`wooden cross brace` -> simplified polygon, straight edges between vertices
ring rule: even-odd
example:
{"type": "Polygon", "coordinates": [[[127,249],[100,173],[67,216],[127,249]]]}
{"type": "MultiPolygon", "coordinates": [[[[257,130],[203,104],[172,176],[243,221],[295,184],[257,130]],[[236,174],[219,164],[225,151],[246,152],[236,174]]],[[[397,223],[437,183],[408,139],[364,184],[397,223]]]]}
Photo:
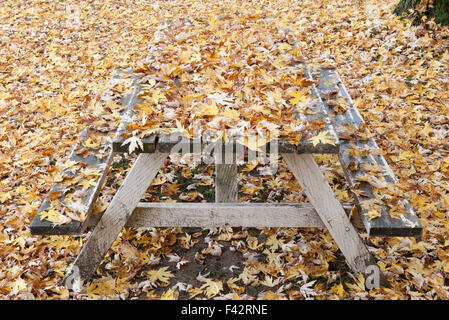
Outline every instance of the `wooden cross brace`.
{"type": "Polygon", "coordinates": [[[97,225],[74,262],[66,273],[63,282],[72,281],[85,281],[93,275],[124,226],[147,227],[209,227],[230,226],[255,227],[310,227],[327,228],[354,272],[365,274],[374,267],[378,269],[379,283],[384,286],[388,286],[388,282],[378,268],[374,259],[362,241],[346,213],[342,204],[338,201],[311,154],[286,153],[281,155],[305,192],[311,204],[237,204],[237,164],[216,164],[216,176],[215,203],[139,203],[169,153],[154,152],[154,153],[144,153],[140,154],[102,217],[102,222],[97,225]]]}

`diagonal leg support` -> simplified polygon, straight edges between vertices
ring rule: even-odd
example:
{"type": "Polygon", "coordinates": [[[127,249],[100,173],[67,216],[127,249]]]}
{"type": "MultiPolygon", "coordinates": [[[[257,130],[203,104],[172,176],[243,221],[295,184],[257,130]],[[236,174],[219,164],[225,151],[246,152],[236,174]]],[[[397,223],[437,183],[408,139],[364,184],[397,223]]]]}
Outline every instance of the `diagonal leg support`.
{"type": "MultiPolygon", "coordinates": [[[[344,255],[353,271],[357,273],[361,272],[362,274],[367,275],[374,267],[378,268],[375,261],[356,231],[345,212],[341,204],[335,197],[333,191],[325,179],[314,159],[312,154],[294,154],[282,154],[288,166],[298,181],[326,227],[344,255]]],[[[389,285],[382,273],[379,271],[379,284],[387,286],[389,285]]]]}
{"type": "Polygon", "coordinates": [[[93,275],[113,243],[118,236],[128,220],[162,165],[168,154],[156,152],[157,153],[143,153],[139,155],[136,161],[102,217],[101,222],[96,227],[92,233],[73,264],[66,273],[63,283],[87,280],[93,275]]]}

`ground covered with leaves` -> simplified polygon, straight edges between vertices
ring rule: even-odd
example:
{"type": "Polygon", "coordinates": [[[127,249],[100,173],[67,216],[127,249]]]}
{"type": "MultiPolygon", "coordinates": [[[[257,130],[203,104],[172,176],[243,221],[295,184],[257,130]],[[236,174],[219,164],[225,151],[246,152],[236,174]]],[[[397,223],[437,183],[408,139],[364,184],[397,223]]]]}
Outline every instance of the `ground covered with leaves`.
{"type": "MultiPolygon", "coordinates": [[[[302,1],[294,5],[287,1],[61,1],[14,1],[2,1],[0,12],[0,297],[6,299],[81,299],[90,298],[133,299],[211,299],[449,299],[449,222],[449,76],[448,29],[430,22],[416,26],[391,14],[397,1],[302,1]],[[124,229],[93,278],[74,293],[60,284],[63,274],[78,253],[86,237],[76,238],[63,236],[39,237],[30,235],[29,224],[49,192],[80,133],[86,125],[118,126],[120,108],[113,100],[106,105],[98,103],[116,68],[141,68],[158,27],[167,19],[175,21],[188,17],[203,17],[205,26],[219,25],[218,16],[227,16],[240,21],[265,21],[267,25],[255,26],[249,39],[276,39],[278,30],[291,29],[303,56],[311,66],[334,64],[399,181],[397,187],[408,197],[425,229],[421,238],[363,238],[393,287],[365,290],[363,277],[351,273],[335,243],[326,231],[294,228],[239,229],[224,228],[212,230],[174,228],[142,230],[124,229]]],[[[207,201],[213,199],[213,166],[172,156],[164,165],[145,196],[145,201],[207,201]]],[[[262,163],[243,164],[239,174],[239,201],[302,202],[308,200],[282,161],[276,176],[262,163]]],[[[125,155],[115,158],[96,211],[104,211],[135,157],[125,155]]],[[[319,156],[317,160],[340,201],[353,201],[334,156],[319,156]]],[[[271,101],[286,100],[279,92],[259,92],[255,89],[247,94],[271,101]]],[[[237,115],[227,109],[205,108],[203,116],[221,114],[232,121],[237,115]]],[[[192,52],[179,59],[196,62],[199,56],[192,52]]],[[[215,100],[230,103],[229,96],[210,95],[215,100]]],[[[294,99],[301,99],[301,91],[284,93],[294,99]]],[[[118,96],[127,89],[125,85],[114,89],[118,96]]],[[[274,73],[265,81],[280,81],[274,73]]],[[[214,45],[219,51],[221,43],[218,39],[214,45]]],[[[218,77],[214,73],[202,77],[218,77]]]]}

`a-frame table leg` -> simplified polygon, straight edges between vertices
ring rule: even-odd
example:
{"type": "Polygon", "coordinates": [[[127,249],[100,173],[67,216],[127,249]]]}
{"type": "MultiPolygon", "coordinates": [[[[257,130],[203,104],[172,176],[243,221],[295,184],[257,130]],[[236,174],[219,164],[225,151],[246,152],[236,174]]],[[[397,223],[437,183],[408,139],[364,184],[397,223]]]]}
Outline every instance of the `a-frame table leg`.
{"type": "MultiPolygon", "coordinates": [[[[312,154],[282,154],[288,166],[301,186],[331,235],[336,242],[354,272],[365,274],[370,273],[373,267],[378,268],[373,256],[371,255],[347,216],[340,202],[336,199],[332,189],[321,172],[312,154]]],[[[388,283],[384,276],[379,269],[379,285],[388,286],[388,283]]]]}
{"type": "Polygon", "coordinates": [[[143,153],[139,155],[136,161],[102,217],[100,222],[96,227],[92,233],[76,259],[65,275],[63,282],[80,280],[83,281],[89,279],[94,273],[115,240],[118,236],[128,220],[162,165],[169,153],[143,153]]]}

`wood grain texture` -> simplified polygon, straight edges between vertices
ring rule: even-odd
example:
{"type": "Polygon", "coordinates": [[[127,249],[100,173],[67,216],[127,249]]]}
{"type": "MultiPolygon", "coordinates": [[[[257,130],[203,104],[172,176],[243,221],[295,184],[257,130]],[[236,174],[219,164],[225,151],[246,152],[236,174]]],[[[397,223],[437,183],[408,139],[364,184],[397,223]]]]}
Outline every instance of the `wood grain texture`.
{"type": "MultiPolygon", "coordinates": [[[[362,241],[357,232],[354,228],[340,203],[335,197],[334,193],[322,174],[312,155],[308,154],[301,155],[287,154],[282,155],[290,169],[298,181],[326,227],[344,255],[353,271],[365,274],[371,265],[376,265],[375,261],[362,241]]],[[[381,283],[386,284],[385,280],[382,275],[381,283]]]]}
{"type": "MultiPolygon", "coordinates": [[[[124,97],[123,103],[126,107],[123,119],[120,124],[118,131],[113,141],[113,151],[115,152],[128,153],[129,149],[129,145],[123,145],[123,142],[127,139],[123,136],[132,135],[126,128],[127,125],[132,122],[132,119],[135,115],[134,108],[137,105],[144,102],[139,97],[139,95],[143,90],[140,84],[142,78],[139,74],[131,73],[133,78],[132,91],[124,97]]],[[[152,61],[158,50],[160,50],[159,43],[164,41],[164,34],[163,30],[170,27],[172,23],[170,20],[165,20],[158,28],[154,34],[151,42],[154,44],[149,49],[145,62],[148,66],[152,61]]],[[[150,153],[155,152],[156,146],[157,135],[155,134],[142,139],[143,149],[137,148],[133,153],[150,153]]]]}
{"type": "MultiPolygon", "coordinates": [[[[93,205],[105,180],[107,172],[112,160],[115,145],[111,148],[107,139],[102,139],[102,143],[99,149],[89,149],[89,154],[86,158],[80,155],[84,149],[82,142],[91,136],[99,135],[95,129],[85,128],[81,133],[77,143],[69,156],[68,161],[72,161],[85,163],[86,165],[95,169],[100,169],[101,174],[97,177],[95,186],[90,187],[86,190],[86,194],[80,201],[86,208],[85,214],[87,219],[82,223],[78,221],[73,221],[67,224],[55,226],[48,220],[41,220],[40,213],[46,210],[51,206],[49,200],[45,199],[42,203],[30,226],[30,230],[32,234],[41,235],[78,235],[83,233],[85,229],[96,225],[101,216],[92,214],[93,205]],[[103,157],[101,153],[106,150],[107,156],[103,157]]],[[[109,84],[119,82],[128,78],[131,74],[130,70],[116,70],[109,84]]],[[[127,106],[133,98],[132,93],[122,98],[121,104],[127,106]]],[[[50,192],[62,191],[59,184],[55,184],[50,190],[50,192]]],[[[109,94],[108,90],[103,94],[101,99],[105,99],[109,94]]],[[[64,175],[72,176],[71,171],[66,171],[64,175]]],[[[115,130],[109,134],[112,139],[115,130]]],[[[60,197],[60,201],[64,200],[65,195],[60,197]]],[[[127,107],[124,107],[123,113],[127,112],[127,107]]]]}
{"type": "Polygon", "coordinates": [[[201,139],[190,139],[183,136],[179,134],[159,134],[157,142],[157,148],[159,152],[178,153],[183,153],[181,154],[190,153],[200,153],[202,149],[201,139]]]}
{"type": "MultiPolygon", "coordinates": [[[[355,197],[359,203],[365,200],[376,198],[373,193],[373,188],[369,183],[357,181],[357,176],[362,176],[368,173],[362,168],[366,164],[375,164],[381,166],[383,170],[382,176],[386,182],[395,183],[397,180],[385,159],[381,154],[378,146],[374,139],[371,138],[365,141],[361,140],[355,141],[340,139],[340,146],[339,157],[348,182],[351,187],[363,190],[367,197],[355,195],[355,197]],[[354,145],[362,149],[369,149],[371,154],[355,159],[348,154],[348,150],[354,145]],[[359,162],[359,169],[354,171],[348,168],[351,162],[359,162]]],[[[363,119],[348,93],[338,74],[334,69],[322,69],[317,72],[318,90],[321,96],[329,98],[323,100],[324,105],[328,113],[334,116],[338,134],[343,129],[345,124],[348,124],[355,127],[359,127],[364,123],[363,119]],[[345,113],[336,113],[328,105],[329,100],[341,99],[347,102],[349,107],[345,113]]],[[[422,234],[422,226],[412,207],[407,199],[402,199],[407,213],[398,219],[392,218],[389,213],[389,207],[384,205],[381,210],[381,217],[369,221],[369,218],[364,214],[368,211],[359,205],[360,216],[367,232],[371,236],[406,236],[417,237],[422,234]]]]}
{"type": "MultiPolygon", "coordinates": [[[[237,204],[225,203],[144,203],[140,202],[125,226],[139,228],[162,227],[200,227],[204,228],[221,227],[229,226],[234,227],[255,227],[259,228],[268,227],[308,227],[324,228],[324,225],[311,204],[303,203],[241,203],[237,204]]],[[[344,205],[345,210],[348,214],[353,206],[351,205],[344,205]]]]}
{"type": "MultiPolygon", "coordinates": [[[[90,131],[87,127],[81,134],[78,142],[75,146],[70,155],[68,161],[80,162],[91,168],[100,170],[100,174],[95,181],[95,186],[91,186],[85,190],[85,194],[79,202],[85,207],[84,213],[86,217],[85,221],[81,222],[73,220],[67,224],[55,226],[49,221],[45,219],[41,221],[41,213],[50,208],[50,202],[47,198],[43,201],[30,225],[30,233],[36,235],[76,235],[81,234],[86,227],[95,224],[96,218],[92,213],[94,203],[105,180],[107,171],[112,159],[112,151],[105,141],[99,149],[89,149],[89,154],[86,158],[78,154],[86,149],[81,143],[88,137],[90,131]],[[106,157],[99,151],[106,153],[106,157]]],[[[55,184],[50,190],[50,192],[59,192],[63,193],[59,199],[62,204],[66,196],[61,188],[61,184],[55,184]]],[[[70,170],[66,170],[64,175],[73,176],[70,170]]],[[[84,188],[79,185],[78,190],[84,188]]],[[[90,134],[94,135],[95,133],[90,134]]]]}
{"type": "Polygon", "coordinates": [[[118,190],[103,216],[100,223],[96,227],[83,247],[80,253],[73,264],[78,268],[80,277],[83,280],[90,278],[97,268],[126,223],[166,158],[167,154],[157,152],[155,153],[144,153],[140,154],[121,186],[118,190]]]}
{"type": "MultiPolygon", "coordinates": [[[[129,153],[129,144],[123,144],[126,139],[124,136],[130,134],[126,128],[135,114],[134,109],[135,106],[143,102],[139,97],[139,94],[142,93],[142,88],[139,82],[141,78],[136,74],[132,73],[133,82],[131,91],[129,94],[125,95],[121,103],[126,106],[123,115],[123,119],[120,123],[119,127],[115,136],[112,142],[112,148],[114,152],[123,153],[129,153]]],[[[139,148],[135,149],[134,153],[151,153],[155,151],[156,138],[155,134],[151,136],[142,139],[143,149],[139,148]]]]}
{"type": "MultiPolygon", "coordinates": [[[[260,149],[272,153],[305,153],[328,154],[336,154],[339,150],[339,141],[333,125],[331,123],[324,107],[315,85],[313,83],[312,88],[312,94],[315,99],[315,103],[304,113],[298,112],[295,118],[300,118],[305,121],[315,121],[320,119],[324,121],[325,125],[321,131],[327,131],[327,135],[333,138],[334,143],[319,143],[314,145],[310,139],[319,132],[309,134],[299,141],[298,145],[291,144],[284,136],[260,146],[260,149]]],[[[136,149],[135,153],[146,152],[154,152],[156,143],[156,148],[161,152],[179,153],[193,153],[212,148],[210,140],[206,134],[200,137],[196,137],[192,139],[186,137],[181,134],[170,134],[156,133],[151,136],[143,139],[143,149],[136,149]]],[[[135,82],[133,85],[135,89],[126,99],[128,99],[127,116],[120,126],[119,131],[113,142],[113,148],[114,152],[128,152],[128,146],[121,146],[125,140],[121,135],[130,133],[125,128],[129,121],[134,116],[133,107],[141,102],[137,97],[141,91],[139,83],[139,76],[135,74],[135,82]]],[[[312,79],[306,63],[298,63],[299,73],[304,73],[305,78],[312,79]]],[[[233,137],[232,140],[223,141],[222,144],[233,144],[235,149],[239,148],[237,141],[239,137],[233,137]]],[[[159,47],[155,46],[150,51],[153,53],[148,55],[149,62],[159,47]]],[[[171,25],[168,23],[166,29],[171,25]]],[[[165,38],[159,35],[161,39],[165,38]]]]}
{"type": "Polygon", "coordinates": [[[215,171],[216,175],[215,180],[215,202],[220,203],[237,203],[238,193],[237,168],[237,164],[216,164],[215,171]]]}
{"type": "Polygon", "coordinates": [[[235,156],[231,148],[230,151],[232,152],[224,152],[228,150],[222,150],[222,152],[215,154],[215,203],[236,203],[238,200],[238,193],[237,164],[235,164],[235,156]]]}
{"type": "MultiPolygon", "coordinates": [[[[339,149],[339,144],[340,142],[334,126],[331,122],[328,113],[328,109],[326,109],[323,101],[317,89],[316,85],[312,82],[311,89],[313,98],[315,99],[313,104],[307,108],[306,112],[298,112],[295,117],[304,121],[311,122],[321,120],[324,122],[324,128],[321,129],[320,132],[327,131],[327,135],[331,137],[334,143],[319,143],[314,146],[309,136],[307,139],[303,139],[297,147],[297,153],[333,154],[338,153],[339,149]]],[[[297,63],[297,64],[306,79],[314,81],[313,80],[309,67],[305,62],[297,63]]]]}

